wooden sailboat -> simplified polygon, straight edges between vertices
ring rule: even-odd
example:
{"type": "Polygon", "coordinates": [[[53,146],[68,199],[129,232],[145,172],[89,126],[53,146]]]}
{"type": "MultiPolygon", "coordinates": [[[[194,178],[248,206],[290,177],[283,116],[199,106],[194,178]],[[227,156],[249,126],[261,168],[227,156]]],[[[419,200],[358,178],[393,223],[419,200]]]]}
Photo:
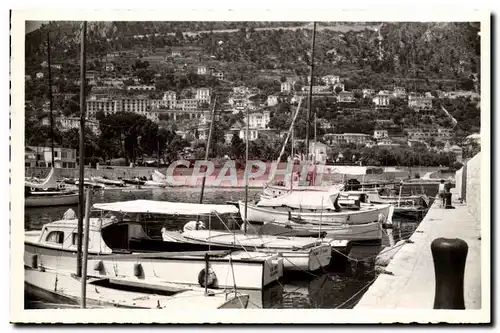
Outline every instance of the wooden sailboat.
{"type": "Polygon", "coordinates": [[[25,207],[57,206],[66,205],[74,205],[78,203],[78,194],[76,191],[65,189],[64,185],[57,182],[55,178],[55,171],[52,167],[48,175],[43,181],[39,182],[25,181],[25,207]]]}

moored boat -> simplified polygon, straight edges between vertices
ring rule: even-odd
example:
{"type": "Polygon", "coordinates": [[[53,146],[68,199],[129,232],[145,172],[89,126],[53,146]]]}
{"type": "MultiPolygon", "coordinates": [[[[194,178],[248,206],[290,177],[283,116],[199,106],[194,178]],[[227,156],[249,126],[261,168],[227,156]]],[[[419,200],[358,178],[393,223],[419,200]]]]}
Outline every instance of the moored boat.
{"type": "MultiPolygon", "coordinates": [[[[290,237],[286,238],[269,235],[246,235],[238,231],[211,230],[211,224],[208,230],[190,230],[189,226],[192,222],[186,224],[182,233],[177,231],[168,231],[162,227],[161,236],[164,241],[171,242],[176,242],[185,246],[203,246],[207,248],[252,251],[268,255],[274,255],[283,256],[283,264],[285,269],[316,270],[326,266],[330,263],[332,249],[330,244],[317,239],[290,237]]],[[[171,202],[161,202],[149,200],[136,200],[127,202],[118,203],[96,204],[94,208],[100,210],[110,212],[145,213],[139,220],[152,222],[165,221],[166,216],[170,215],[181,216],[199,216],[208,215],[209,222],[213,216],[215,225],[217,219],[224,224],[220,217],[230,215],[238,215],[238,208],[233,205],[220,205],[198,204],[171,202]]]]}
{"type": "Polygon", "coordinates": [[[425,194],[419,195],[404,195],[396,197],[397,196],[381,196],[377,190],[365,190],[361,191],[351,191],[345,192],[346,195],[352,197],[357,197],[361,198],[361,202],[377,204],[389,204],[394,206],[394,216],[409,219],[419,220],[423,218],[430,207],[430,200],[425,194]]]}
{"type": "MultiPolygon", "coordinates": [[[[232,287],[235,283],[239,288],[250,289],[259,289],[279,279],[283,274],[283,260],[279,255],[248,251],[227,247],[218,247],[195,243],[166,242],[160,239],[154,239],[148,236],[136,215],[132,218],[133,213],[164,212],[175,214],[178,203],[171,204],[155,201],[154,206],[141,204],[143,200],[115,204],[114,217],[104,216],[103,211],[111,204],[95,204],[102,206],[98,210],[100,218],[90,217],[88,272],[88,276],[109,276],[118,275],[126,277],[140,276],[144,278],[157,277],[167,281],[189,285],[204,285],[203,275],[205,271],[205,254],[210,255],[210,272],[215,277],[210,281],[211,287],[217,288],[232,287]],[[119,212],[123,213],[119,221],[116,217],[119,212]]],[[[25,263],[33,261],[33,255],[43,267],[69,269],[75,266],[76,254],[76,233],[77,219],[55,221],[44,225],[40,231],[26,231],[25,246],[25,263]]],[[[198,205],[198,213],[202,214],[217,208],[216,205],[198,205]]]]}
{"type": "Polygon", "coordinates": [[[126,186],[125,185],[124,181],[120,180],[114,180],[96,176],[97,177],[91,177],[91,179],[93,182],[100,183],[106,185],[110,185],[120,187],[126,186]]]}
{"type": "Polygon", "coordinates": [[[182,239],[200,242],[220,246],[227,246],[242,247],[248,251],[255,251],[272,254],[279,253],[283,258],[284,269],[291,271],[315,271],[327,266],[330,264],[332,249],[331,244],[323,243],[321,239],[315,239],[295,237],[280,237],[268,235],[249,235],[241,233],[210,230],[187,230],[180,234],[173,232],[163,232],[164,239],[182,239]]]}
{"type": "Polygon", "coordinates": [[[122,181],[127,184],[134,185],[144,185],[146,181],[147,180],[143,180],[136,177],[137,178],[123,178],[122,181]]]}
{"type": "Polygon", "coordinates": [[[31,192],[25,196],[25,207],[38,207],[53,206],[74,205],[78,204],[79,198],[79,194],[72,191],[56,191],[52,192],[46,191],[48,192],[31,192]]]}
{"type": "Polygon", "coordinates": [[[79,197],[78,192],[66,189],[64,183],[58,183],[55,178],[55,173],[54,168],[51,168],[50,172],[44,180],[35,182],[36,181],[25,181],[25,207],[37,207],[70,205],[74,205],[78,203],[79,197]]]}
{"type": "MultiPolygon", "coordinates": [[[[367,240],[382,240],[382,225],[390,218],[391,210],[389,204],[382,205],[368,204],[360,205],[357,210],[343,209],[338,203],[339,191],[333,191],[301,191],[299,192],[290,192],[280,197],[267,199],[263,198],[255,203],[248,203],[246,208],[248,221],[259,223],[275,223],[281,225],[291,225],[293,229],[307,230],[316,232],[326,231],[328,237],[352,241],[367,240]]],[[[242,216],[245,209],[245,203],[240,200],[239,205],[242,216]]]]}
{"type": "MultiPolygon", "coordinates": [[[[206,292],[199,288],[187,288],[183,286],[165,282],[160,280],[151,280],[129,279],[117,276],[112,277],[92,277],[87,280],[86,296],[85,300],[88,308],[107,308],[111,307],[137,309],[208,309],[247,308],[249,296],[235,291],[225,291],[211,290],[206,292]]],[[[47,303],[52,304],[51,308],[65,308],[78,307],[81,302],[81,281],[72,275],[70,271],[44,269],[35,269],[27,267],[25,271],[25,292],[27,297],[45,303],[48,309],[47,303]]]]}

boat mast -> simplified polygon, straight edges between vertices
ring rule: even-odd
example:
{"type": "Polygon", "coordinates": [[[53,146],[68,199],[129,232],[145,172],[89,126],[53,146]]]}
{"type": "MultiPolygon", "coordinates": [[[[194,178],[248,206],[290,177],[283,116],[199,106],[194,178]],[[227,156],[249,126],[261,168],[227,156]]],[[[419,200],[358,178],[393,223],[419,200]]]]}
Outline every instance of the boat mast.
{"type": "Polygon", "coordinates": [[[90,215],[89,217],[90,212],[91,196],[91,188],[87,189],[85,209],[85,227],[84,231],[83,254],[83,263],[82,267],[81,288],[81,308],[86,308],[86,302],[87,270],[88,256],[89,234],[90,230],[89,225],[90,215]]]}
{"type": "Polygon", "coordinates": [[[313,22],[313,35],[311,47],[311,59],[309,83],[309,87],[308,106],[307,114],[306,137],[306,159],[309,159],[309,138],[311,114],[312,102],[312,91],[313,81],[314,59],[314,48],[315,44],[316,26],[316,22],[313,22]]]}
{"type": "Polygon", "coordinates": [[[49,88],[48,86],[49,92],[49,105],[50,111],[51,141],[51,162],[53,168],[55,168],[54,147],[54,132],[53,109],[52,87],[51,72],[51,55],[50,51],[51,47],[50,42],[50,20],[48,25],[49,27],[47,34],[47,45],[48,67],[48,76],[49,88]]]}
{"type": "Polygon", "coordinates": [[[85,130],[85,100],[86,66],[86,39],[87,23],[85,20],[83,23],[81,37],[81,61],[80,68],[81,66],[80,81],[80,129],[79,152],[79,208],[77,232],[78,236],[77,251],[77,276],[82,277],[82,242],[84,210],[84,169],[85,165],[84,156],[85,130]]]}
{"type": "Polygon", "coordinates": [[[292,163],[290,179],[290,191],[294,190],[293,189],[293,184],[294,178],[293,176],[294,172],[293,168],[294,170],[294,128],[292,124],[291,133],[291,163],[292,163]]]}
{"type": "MultiPolygon", "coordinates": [[[[207,140],[205,156],[205,161],[208,161],[211,139],[213,128],[215,111],[217,99],[217,97],[215,97],[213,106],[211,114],[211,118],[208,137],[207,140]]],[[[199,202],[201,205],[203,202],[203,198],[205,185],[206,177],[206,170],[205,170],[202,182],[200,197],[199,202]]],[[[196,224],[196,228],[197,230],[197,226],[196,224]]]]}
{"type": "Polygon", "coordinates": [[[248,205],[248,172],[249,172],[248,168],[249,146],[249,109],[247,106],[246,113],[246,136],[245,134],[246,139],[245,166],[245,204],[244,219],[243,224],[244,222],[244,234],[248,233],[247,232],[247,225],[248,221],[247,217],[248,205]]]}

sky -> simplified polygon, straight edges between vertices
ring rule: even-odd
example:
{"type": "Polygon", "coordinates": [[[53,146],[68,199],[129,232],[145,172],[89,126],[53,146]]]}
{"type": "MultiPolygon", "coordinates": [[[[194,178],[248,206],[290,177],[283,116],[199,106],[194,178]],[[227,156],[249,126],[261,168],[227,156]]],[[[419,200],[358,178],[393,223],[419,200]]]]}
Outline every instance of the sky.
{"type": "Polygon", "coordinates": [[[26,21],[26,29],[25,33],[28,33],[39,28],[43,23],[47,23],[49,21],[26,21]]]}

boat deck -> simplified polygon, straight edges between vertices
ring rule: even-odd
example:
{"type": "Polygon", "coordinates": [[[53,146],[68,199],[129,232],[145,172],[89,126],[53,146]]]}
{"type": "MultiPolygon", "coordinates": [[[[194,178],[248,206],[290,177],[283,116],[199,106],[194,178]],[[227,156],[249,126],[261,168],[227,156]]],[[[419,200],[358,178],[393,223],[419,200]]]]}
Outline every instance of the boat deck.
{"type": "MultiPolygon", "coordinates": [[[[118,279],[113,282],[114,286],[127,284],[127,291],[109,287],[109,280],[102,280],[92,279],[87,282],[86,297],[88,305],[125,307],[134,308],[189,309],[215,309],[223,306],[226,302],[226,294],[222,292],[215,292],[211,291],[212,296],[206,295],[200,290],[190,290],[176,287],[161,281],[152,282],[148,281],[147,286],[158,288],[152,293],[145,293],[144,290],[145,283],[137,279],[137,284],[134,285],[133,281],[120,280],[118,279]]],[[[40,289],[49,290],[62,296],[63,297],[68,297],[79,302],[81,293],[81,285],[80,281],[66,273],[57,274],[56,272],[48,271],[43,272],[36,270],[25,269],[25,282],[40,289]]],[[[229,300],[231,295],[228,295],[227,300],[229,300]]]]}

